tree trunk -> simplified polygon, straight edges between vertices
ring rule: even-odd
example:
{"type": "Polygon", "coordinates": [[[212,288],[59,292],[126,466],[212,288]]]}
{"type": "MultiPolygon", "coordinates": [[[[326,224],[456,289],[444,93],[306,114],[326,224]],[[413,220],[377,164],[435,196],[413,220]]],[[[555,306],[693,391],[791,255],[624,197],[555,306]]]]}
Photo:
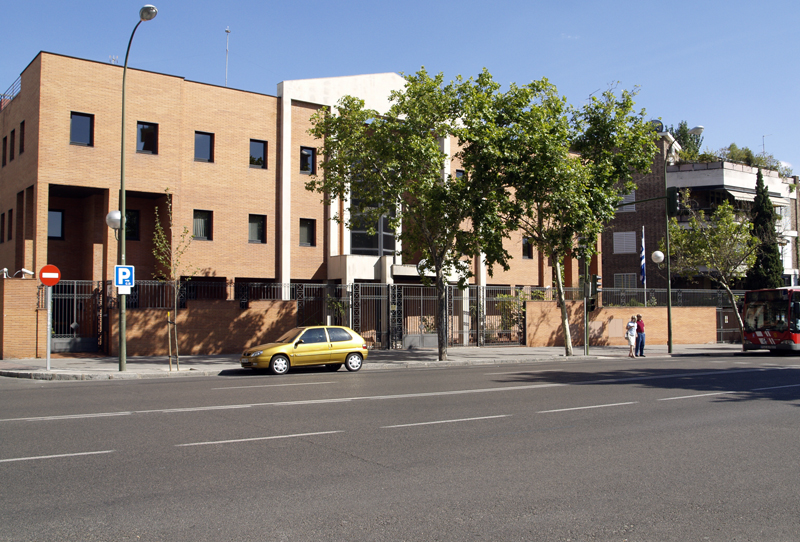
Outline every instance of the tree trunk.
{"type": "Polygon", "coordinates": [[[446,285],[443,274],[443,270],[437,267],[436,272],[437,306],[436,313],[436,323],[438,346],[438,357],[439,361],[447,361],[447,348],[446,319],[447,314],[446,293],[446,285]]]}
{"type": "Polygon", "coordinates": [[[569,324],[569,318],[565,300],[565,296],[563,283],[561,275],[561,262],[557,255],[551,255],[554,265],[554,270],[556,278],[557,297],[561,308],[562,322],[562,327],[564,331],[565,351],[565,356],[572,356],[573,352],[571,334],[569,324]]]}
{"type": "Polygon", "coordinates": [[[736,316],[736,321],[739,329],[740,335],[740,340],[742,345],[742,349],[744,349],[745,339],[743,322],[740,314],[738,310],[735,297],[733,293],[727,284],[724,283],[722,284],[726,291],[736,316]]]}

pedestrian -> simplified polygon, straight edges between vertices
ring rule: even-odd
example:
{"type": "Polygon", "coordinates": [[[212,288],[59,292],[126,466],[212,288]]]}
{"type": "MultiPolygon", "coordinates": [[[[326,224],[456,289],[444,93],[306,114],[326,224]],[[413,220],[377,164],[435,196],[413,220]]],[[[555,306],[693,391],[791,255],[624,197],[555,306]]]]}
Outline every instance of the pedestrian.
{"type": "Polygon", "coordinates": [[[634,358],[635,356],[634,350],[636,342],[636,316],[632,316],[626,327],[625,337],[626,337],[629,347],[629,353],[628,357],[634,358]]]}
{"type": "Polygon", "coordinates": [[[636,339],[635,352],[636,356],[645,357],[644,353],[645,341],[645,325],[643,320],[641,314],[636,314],[636,330],[637,334],[636,339]]]}

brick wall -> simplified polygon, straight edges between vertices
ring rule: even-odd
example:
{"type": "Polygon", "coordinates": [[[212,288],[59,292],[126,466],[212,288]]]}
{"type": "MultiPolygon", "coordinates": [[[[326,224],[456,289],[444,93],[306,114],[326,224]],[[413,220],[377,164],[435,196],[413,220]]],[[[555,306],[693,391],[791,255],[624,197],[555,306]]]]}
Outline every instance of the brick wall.
{"type": "MultiPolygon", "coordinates": [[[[666,307],[614,307],[605,308],[589,313],[590,345],[627,345],[624,335],[625,326],[632,315],[641,314],[645,323],[646,345],[666,345],[668,341],[667,311],[666,307]]],[[[673,333],[673,344],[703,344],[716,342],[716,307],[672,307],[673,333]]],[[[564,346],[564,337],[561,327],[561,311],[554,302],[530,302],[526,304],[527,346],[564,346]]],[[[583,345],[584,334],[582,302],[567,302],[573,346],[583,345]]]]}
{"type": "Polygon", "coordinates": [[[45,343],[41,342],[42,346],[40,353],[36,347],[46,336],[46,329],[39,333],[39,312],[44,313],[40,323],[46,325],[46,311],[37,311],[37,295],[38,281],[30,279],[15,279],[0,279],[0,303],[2,307],[0,314],[0,359],[33,358],[40,354],[45,355],[45,343]]]}

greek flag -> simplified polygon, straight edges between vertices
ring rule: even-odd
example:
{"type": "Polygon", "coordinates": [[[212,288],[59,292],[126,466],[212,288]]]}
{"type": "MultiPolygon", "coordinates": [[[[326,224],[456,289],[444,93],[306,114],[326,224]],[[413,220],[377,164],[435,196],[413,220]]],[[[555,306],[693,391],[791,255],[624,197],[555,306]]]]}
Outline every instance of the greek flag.
{"type": "Polygon", "coordinates": [[[642,238],[640,258],[640,280],[646,289],[646,275],[645,242],[645,229],[643,225],[642,232],[642,238]]]}

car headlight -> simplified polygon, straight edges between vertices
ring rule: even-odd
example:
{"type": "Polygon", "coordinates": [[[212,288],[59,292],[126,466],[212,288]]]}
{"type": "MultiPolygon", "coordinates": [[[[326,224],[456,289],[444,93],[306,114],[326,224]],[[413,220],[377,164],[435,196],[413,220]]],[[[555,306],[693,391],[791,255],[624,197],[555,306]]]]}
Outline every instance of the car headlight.
{"type": "Polygon", "coordinates": [[[263,353],[263,351],[257,351],[250,354],[248,355],[251,357],[257,357],[262,355],[263,353]]]}

